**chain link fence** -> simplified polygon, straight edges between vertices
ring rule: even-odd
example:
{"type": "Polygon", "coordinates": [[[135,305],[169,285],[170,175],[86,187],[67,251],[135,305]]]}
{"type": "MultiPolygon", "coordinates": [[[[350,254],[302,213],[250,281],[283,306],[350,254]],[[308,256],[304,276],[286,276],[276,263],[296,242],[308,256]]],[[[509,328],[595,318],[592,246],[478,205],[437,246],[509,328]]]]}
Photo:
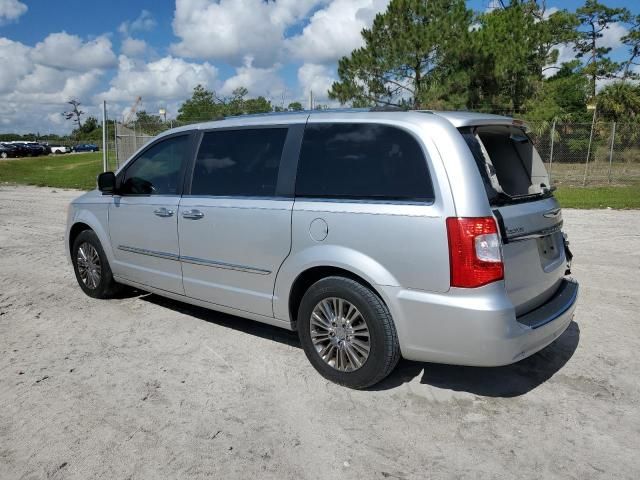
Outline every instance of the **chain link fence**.
{"type": "Polygon", "coordinates": [[[598,121],[593,124],[589,123],[533,122],[529,123],[529,133],[537,147],[551,177],[552,184],[567,187],[640,185],[640,127],[636,124],[598,121]]]}
{"type": "MultiPolygon", "coordinates": [[[[640,128],[639,124],[596,121],[593,125],[589,123],[545,122],[528,122],[529,132],[550,174],[552,184],[561,187],[610,186],[640,185],[640,128]]],[[[186,124],[172,120],[165,122],[155,122],[151,124],[133,122],[126,125],[116,122],[116,134],[112,140],[110,150],[117,165],[123,163],[137,150],[162,131],[186,124]]]]}

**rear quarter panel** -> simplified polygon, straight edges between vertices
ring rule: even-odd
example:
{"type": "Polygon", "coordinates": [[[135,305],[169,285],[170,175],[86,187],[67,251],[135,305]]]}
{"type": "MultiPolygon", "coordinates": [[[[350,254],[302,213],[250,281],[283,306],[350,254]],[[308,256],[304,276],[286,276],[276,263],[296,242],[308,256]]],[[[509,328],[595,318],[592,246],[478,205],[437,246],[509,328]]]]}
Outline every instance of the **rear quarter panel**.
{"type": "MultiPolygon", "coordinates": [[[[444,121],[425,114],[416,114],[413,122],[379,120],[375,122],[396,126],[412,133],[425,153],[434,189],[435,199],[432,204],[420,203],[349,201],[296,198],[292,215],[292,251],[281,267],[274,290],[274,316],[289,321],[288,299],[291,288],[296,278],[307,269],[318,266],[333,266],[345,269],[361,277],[374,286],[394,286],[436,292],[446,292],[449,288],[449,267],[448,244],[445,223],[446,217],[456,213],[442,159],[432,137],[439,134],[444,121]],[[311,224],[319,219],[326,223],[327,233],[324,240],[313,239],[311,224]]],[[[344,121],[359,121],[350,113],[344,121]]],[[[361,121],[373,122],[371,115],[361,121]]],[[[332,115],[327,121],[337,122],[332,115]]],[[[456,135],[457,130],[451,126],[456,135]]]]}

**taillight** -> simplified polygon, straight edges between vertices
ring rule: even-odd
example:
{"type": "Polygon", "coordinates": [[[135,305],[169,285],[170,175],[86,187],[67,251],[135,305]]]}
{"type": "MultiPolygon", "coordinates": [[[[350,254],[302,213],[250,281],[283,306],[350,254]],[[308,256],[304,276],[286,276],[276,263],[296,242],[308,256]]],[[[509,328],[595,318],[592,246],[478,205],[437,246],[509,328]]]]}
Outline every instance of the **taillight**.
{"type": "Polygon", "coordinates": [[[504,272],[500,242],[496,223],[493,217],[465,218],[459,218],[452,217],[446,219],[448,237],[450,261],[451,287],[462,287],[469,288],[478,287],[504,278],[504,272]]]}

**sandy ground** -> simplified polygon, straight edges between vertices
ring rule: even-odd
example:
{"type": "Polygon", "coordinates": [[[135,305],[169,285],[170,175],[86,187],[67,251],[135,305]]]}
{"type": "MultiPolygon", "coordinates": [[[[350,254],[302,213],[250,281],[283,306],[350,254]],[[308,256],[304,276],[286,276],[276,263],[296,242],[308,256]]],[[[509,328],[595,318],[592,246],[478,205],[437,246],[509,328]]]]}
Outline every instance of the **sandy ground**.
{"type": "Polygon", "coordinates": [[[640,467],[640,316],[640,211],[565,211],[565,219],[575,255],[574,273],[583,287],[574,323],[560,339],[540,353],[513,366],[491,369],[455,367],[403,361],[391,377],[371,391],[352,391],[326,382],[309,366],[294,334],[267,326],[166,300],[154,295],[137,295],[107,302],[84,297],[63,254],[65,207],[78,192],[0,185],[0,479],[311,478],[577,478],[638,478],[640,467]]]}

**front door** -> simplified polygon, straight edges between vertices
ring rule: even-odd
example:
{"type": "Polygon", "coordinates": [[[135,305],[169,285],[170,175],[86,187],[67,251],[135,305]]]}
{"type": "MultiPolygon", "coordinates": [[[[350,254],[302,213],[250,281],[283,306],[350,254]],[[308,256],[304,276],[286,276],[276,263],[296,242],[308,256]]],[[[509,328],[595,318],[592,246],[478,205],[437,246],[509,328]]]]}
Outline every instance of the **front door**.
{"type": "Polygon", "coordinates": [[[115,275],[141,284],[176,293],[183,293],[178,240],[178,211],[184,176],[184,171],[190,151],[190,134],[182,134],[159,140],[141,153],[118,176],[119,189],[109,209],[109,230],[115,258],[112,268],[115,275]]]}
{"type": "Polygon", "coordinates": [[[290,251],[292,198],[283,194],[281,187],[286,176],[280,166],[288,131],[287,127],[273,127],[210,131],[204,133],[195,164],[190,190],[183,198],[179,208],[178,222],[183,280],[186,295],[209,302],[271,317],[274,282],[278,269],[290,251]]]}

